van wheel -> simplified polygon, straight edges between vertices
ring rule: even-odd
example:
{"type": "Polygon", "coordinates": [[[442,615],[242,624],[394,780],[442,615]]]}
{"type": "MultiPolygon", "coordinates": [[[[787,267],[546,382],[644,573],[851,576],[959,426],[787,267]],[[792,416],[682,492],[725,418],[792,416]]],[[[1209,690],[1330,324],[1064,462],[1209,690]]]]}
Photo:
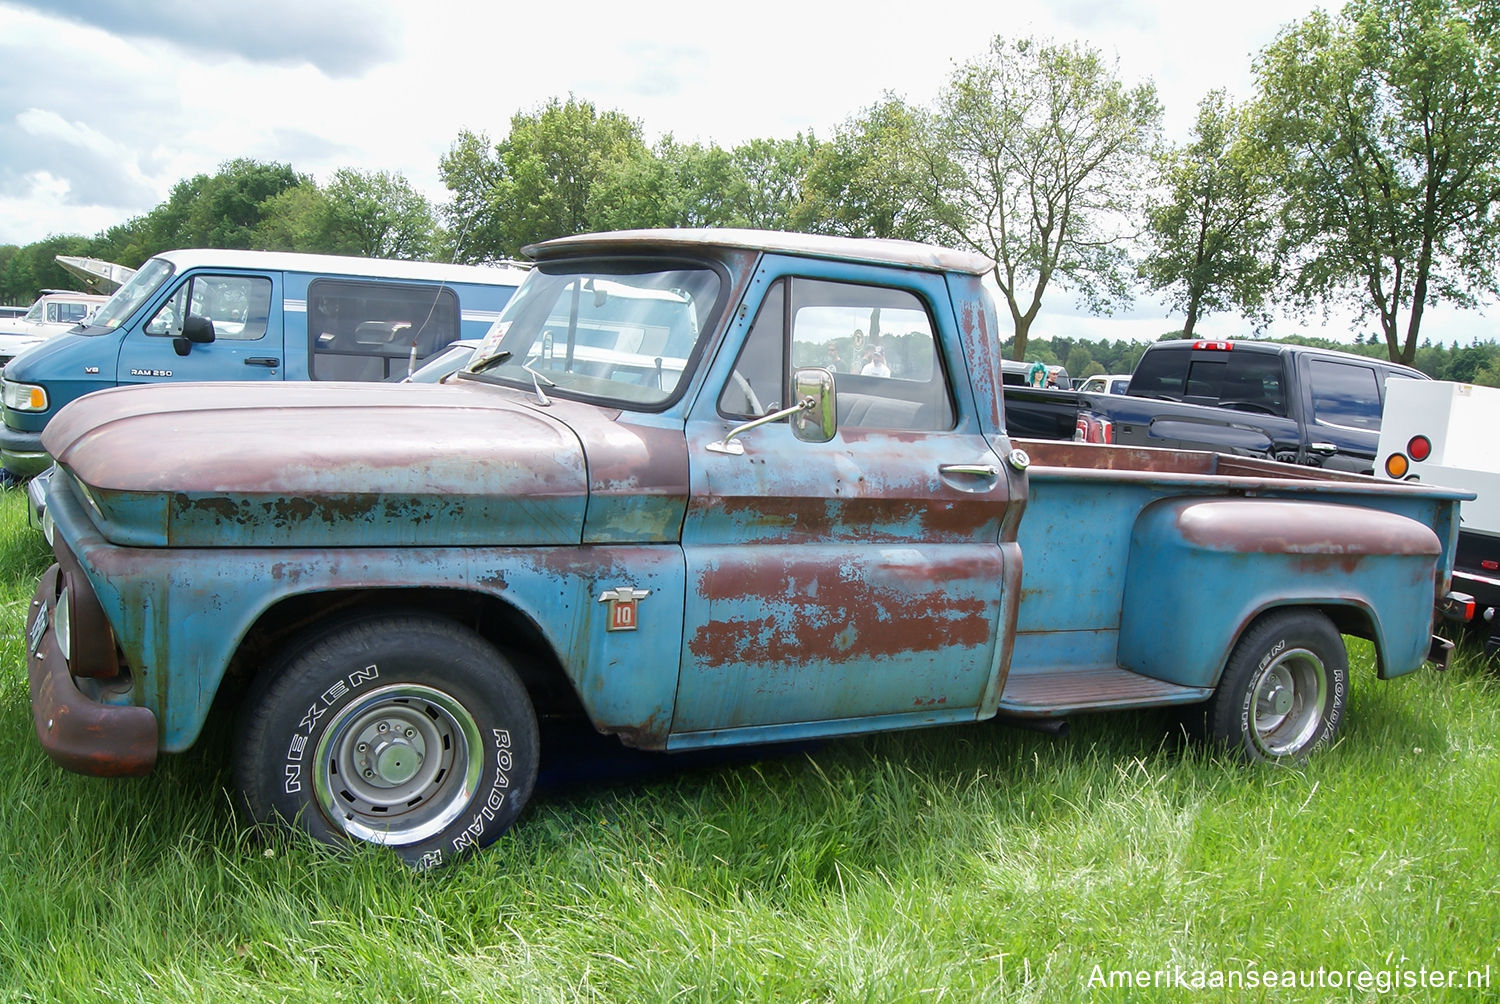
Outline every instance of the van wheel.
{"type": "Polygon", "coordinates": [[[252,687],[236,730],[234,756],[236,782],[255,821],[288,820],[320,840],[334,844],[351,839],[390,846],[404,861],[421,868],[438,866],[494,842],[518,816],[532,792],[539,760],[538,732],[532,704],[516,673],[498,650],[474,633],[441,617],[414,614],[381,616],[342,623],[287,652],[279,668],[252,687]]]}
{"type": "Polygon", "coordinates": [[[1297,761],[1331,742],[1342,720],[1348,688],[1347,654],[1338,631],[1326,615],[1308,610],[1275,611],[1256,620],[1235,645],[1216,692],[1207,705],[1206,725],[1207,737],[1245,761],[1297,761]]]}

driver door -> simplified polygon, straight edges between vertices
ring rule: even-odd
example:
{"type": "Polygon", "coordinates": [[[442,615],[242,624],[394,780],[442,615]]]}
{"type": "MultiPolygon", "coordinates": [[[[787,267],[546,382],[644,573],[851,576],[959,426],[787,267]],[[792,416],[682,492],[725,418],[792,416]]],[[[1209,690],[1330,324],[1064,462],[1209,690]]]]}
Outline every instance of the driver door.
{"type": "Polygon", "coordinates": [[[190,273],[168,295],[141,327],[129,332],[122,341],[116,378],[120,385],[213,380],[280,380],[285,370],[279,274],[216,274],[190,273]],[[214,326],[214,341],[191,344],[184,355],[177,350],[184,322],[189,314],[207,318],[214,326]]]}
{"type": "Polygon", "coordinates": [[[982,434],[968,387],[943,277],[906,270],[883,271],[884,285],[870,284],[871,267],[769,258],[734,325],[687,425],[691,490],[683,531],[687,576],[684,646],[670,747],[779,738],[972,719],[998,666],[997,633],[1014,598],[1003,594],[1006,564],[1020,555],[1001,543],[1001,525],[1012,502],[1004,467],[982,434]],[[834,371],[840,423],[829,443],[799,442],[785,420],[760,426],[737,437],[745,452],[736,457],[708,449],[738,423],[783,406],[792,368],[817,365],[834,371]]]}

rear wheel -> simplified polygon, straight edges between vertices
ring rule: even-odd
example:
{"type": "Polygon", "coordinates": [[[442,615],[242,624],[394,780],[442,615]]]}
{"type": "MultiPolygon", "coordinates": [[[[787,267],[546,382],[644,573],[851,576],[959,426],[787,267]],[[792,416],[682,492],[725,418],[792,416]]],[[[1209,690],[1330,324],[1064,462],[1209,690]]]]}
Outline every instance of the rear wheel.
{"type": "Polygon", "coordinates": [[[1220,685],[1207,706],[1206,725],[1208,737],[1246,761],[1299,760],[1332,741],[1342,719],[1348,687],[1347,653],[1337,629],[1324,614],[1308,610],[1273,611],[1254,622],[1237,643],[1228,660],[1220,685]]]}
{"type": "Polygon", "coordinates": [[[535,716],[525,688],[500,652],[474,633],[440,617],[414,614],[382,616],[342,623],[288,650],[278,670],[251,688],[235,735],[235,778],[255,820],[283,819],[330,843],[353,839],[386,845],[418,868],[437,866],[493,842],[516,819],[529,797],[537,772],[539,749],[535,716]]]}

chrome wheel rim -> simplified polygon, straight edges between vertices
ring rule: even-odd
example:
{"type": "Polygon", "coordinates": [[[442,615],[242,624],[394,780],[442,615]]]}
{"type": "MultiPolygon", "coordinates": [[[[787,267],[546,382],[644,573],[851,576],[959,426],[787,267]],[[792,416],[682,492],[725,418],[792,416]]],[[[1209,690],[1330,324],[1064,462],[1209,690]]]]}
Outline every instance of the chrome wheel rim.
{"type": "Polygon", "coordinates": [[[1327,675],[1324,663],[1315,653],[1305,649],[1292,649],[1282,653],[1264,667],[1257,676],[1250,703],[1252,733],[1257,744],[1272,757],[1298,753],[1313,739],[1322,723],[1327,696],[1327,675]]]}
{"type": "Polygon", "coordinates": [[[314,753],[314,788],[318,804],[327,817],[352,837],[377,843],[400,846],[419,842],[439,833],[463,812],[476,794],[482,767],[479,729],[471,714],[453,697],[435,688],[413,684],[397,684],[374,690],[339,711],[326,727],[314,753]]]}

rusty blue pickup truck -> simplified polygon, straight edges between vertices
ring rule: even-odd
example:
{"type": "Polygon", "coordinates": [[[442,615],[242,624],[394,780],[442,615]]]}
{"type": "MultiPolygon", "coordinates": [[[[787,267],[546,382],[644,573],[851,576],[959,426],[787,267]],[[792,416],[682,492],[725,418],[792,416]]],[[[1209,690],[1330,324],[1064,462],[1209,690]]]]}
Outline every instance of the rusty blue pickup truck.
{"type": "Polygon", "coordinates": [[[539,767],[538,717],[576,715],[631,747],[675,751],[1007,718],[1045,722],[1107,709],[1178,705],[1231,760],[1295,760],[1331,743],[1344,712],[1348,673],[1344,634],[1372,640],[1379,677],[1395,677],[1445,657],[1434,608],[1447,601],[1461,492],[1198,452],[1010,439],[1005,428],[996,311],[981,282],[991,263],[966,253],[918,244],[731,230],[679,230],[572,236],[529,247],[535,266],[464,370],[438,385],[180,385],[100,391],[62,409],[43,436],[56,465],[47,487],[43,523],[57,561],[40,582],[26,627],[33,721],[44,750],[63,767],[95,775],[139,775],[197,741],[216,703],[233,721],[234,781],[253,820],[286,819],[324,840],[380,842],[422,868],[492,843],[523,811],[539,767]]]}

